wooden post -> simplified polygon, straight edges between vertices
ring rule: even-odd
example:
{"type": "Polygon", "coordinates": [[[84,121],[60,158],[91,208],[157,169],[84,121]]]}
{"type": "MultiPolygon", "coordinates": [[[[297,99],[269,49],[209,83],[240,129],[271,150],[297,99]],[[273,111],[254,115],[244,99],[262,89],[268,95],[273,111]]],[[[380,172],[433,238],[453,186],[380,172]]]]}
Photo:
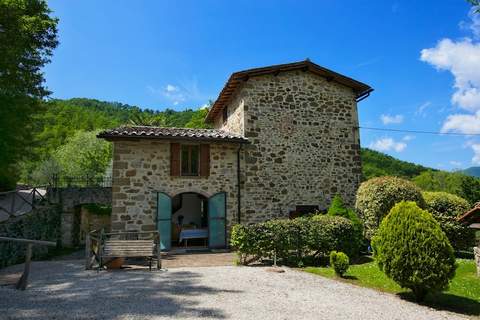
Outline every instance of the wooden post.
{"type": "Polygon", "coordinates": [[[90,270],[91,268],[91,242],[90,233],[88,232],[86,232],[85,245],[85,260],[86,258],[85,264],[85,268],[86,270],[90,270]]]}
{"type": "Polygon", "coordinates": [[[161,247],[159,235],[157,233],[156,239],[157,237],[157,268],[158,270],[162,269],[161,254],[161,247]]]}
{"type": "Polygon", "coordinates": [[[32,243],[28,243],[27,245],[26,252],[26,258],[24,267],[24,271],[16,286],[16,288],[21,290],[25,290],[28,284],[28,279],[30,271],[31,258],[32,250],[32,243]]]}

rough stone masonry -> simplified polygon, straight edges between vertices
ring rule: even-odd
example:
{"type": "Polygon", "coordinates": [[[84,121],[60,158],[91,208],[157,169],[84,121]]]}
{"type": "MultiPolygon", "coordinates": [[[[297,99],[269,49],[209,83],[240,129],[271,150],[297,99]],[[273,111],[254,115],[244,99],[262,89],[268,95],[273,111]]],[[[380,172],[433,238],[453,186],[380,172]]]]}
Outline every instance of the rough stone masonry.
{"type": "MultiPolygon", "coordinates": [[[[227,230],[238,221],[238,196],[237,151],[240,159],[240,221],[247,224],[275,218],[286,218],[291,211],[302,205],[317,206],[324,210],[336,194],[340,194],[348,205],[353,205],[355,194],[361,180],[361,167],[357,107],[358,90],[340,81],[304,69],[277,72],[247,77],[241,83],[237,83],[234,91],[225,106],[226,112],[215,113],[210,120],[215,129],[246,138],[249,143],[241,145],[229,142],[210,142],[210,172],[208,176],[172,176],[170,172],[171,158],[170,142],[195,143],[194,134],[188,142],[176,137],[157,139],[147,133],[144,139],[126,139],[119,137],[110,140],[114,143],[112,201],[112,230],[156,230],[156,192],[165,192],[172,197],[183,192],[196,192],[208,197],[220,191],[227,192],[227,230]]],[[[369,86],[359,83],[364,88],[369,86]]]]}

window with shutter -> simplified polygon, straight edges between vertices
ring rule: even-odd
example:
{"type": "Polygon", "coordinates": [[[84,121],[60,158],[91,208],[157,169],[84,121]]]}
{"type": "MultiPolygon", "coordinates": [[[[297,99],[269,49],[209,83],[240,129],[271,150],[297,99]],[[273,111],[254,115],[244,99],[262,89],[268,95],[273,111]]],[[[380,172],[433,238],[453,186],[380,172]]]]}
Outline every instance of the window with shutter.
{"type": "Polygon", "coordinates": [[[198,145],[181,145],[181,176],[199,176],[199,149],[200,149],[198,145]]]}
{"type": "Polygon", "coordinates": [[[208,144],[203,144],[201,145],[200,146],[200,176],[205,176],[203,177],[209,176],[210,168],[210,145],[208,144]]]}
{"type": "Polygon", "coordinates": [[[170,166],[171,176],[179,176],[180,174],[180,144],[178,143],[171,143],[170,148],[170,166]]]}

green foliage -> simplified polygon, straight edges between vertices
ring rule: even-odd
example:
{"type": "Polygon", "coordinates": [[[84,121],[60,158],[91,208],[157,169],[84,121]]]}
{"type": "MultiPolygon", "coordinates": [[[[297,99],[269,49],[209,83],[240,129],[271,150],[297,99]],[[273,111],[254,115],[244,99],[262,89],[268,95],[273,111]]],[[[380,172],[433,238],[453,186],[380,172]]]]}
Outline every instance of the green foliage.
{"type": "Polygon", "coordinates": [[[155,111],[115,102],[106,102],[93,99],[75,98],[67,100],[52,100],[42,104],[42,113],[35,116],[35,127],[34,147],[31,151],[29,159],[22,162],[22,178],[25,182],[36,183],[36,179],[31,182],[32,172],[36,174],[45,169],[45,162],[55,158],[56,151],[64,145],[79,131],[96,131],[133,123],[153,125],[184,127],[207,127],[203,123],[203,119],[208,111],[207,109],[176,111],[169,109],[162,111],[155,111]]]}
{"type": "Polygon", "coordinates": [[[42,67],[48,63],[54,49],[57,45],[57,19],[51,17],[49,9],[46,2],[41,0],[0,0],[0,111],[0,191],[14,188],[19,175],[19,169],[18,162],[29,155],[32,144],[35,115],[42,112],[39,101],[50,94],[44,85],[42,67]]]}
{"type": "Polygon", "coordinates": [[[349,267],[349,260],[348,256],[344,253],[342,252],[332,251],[330,254],[330,264],[333,268],[336,274],[337,275],[343,277],[343,276],[347,271],[349,267]]]}
{"type": "Polygon", "coordinates": [[[415,201],[422,209],[426,206],[420,189],[411,182],[397,177],[381,177],[371,179],[361,184],[357,192],[356,203],[356,209],[364,223],[365,231],[365,237],[370,240],[375,233],[382,220],[388,213],[395,204],[401,201],[415,201]]]}
{"type": "Polygon", "coordinates": [[[91,213],[95,215],[99,215],[110,216],[112,212],[112,207],[108,205],[101,205],[93,203],[91,204],[85,204],[81,206],[83,207],[89,211],[91,213]]]}
{"type": "Polygon", "coordinates": [[[456,221],[456,218],[470,209],[469,203],[463,198],[444,192],[422,192],[426,203],[425,209],[432,214],[435,219],[439,222],[442,229],[445,233],[454,249],[459,250],[470,250],[475,244],[475,233],[473,229],[456,221]]]}
{"type": "Polygon", "coordinates": [[[328,256],[332,250],[344,251],[351,256],[357,256],[361,240],[356,233],[353,223],[346,218],[322,215],[317,215],[312,217],[303,217],[291,220],[273,220],[262,223],[253,224],[248,226],[242,225],[237,225],[233,227],[231,238],[231,246],[236,249],[241,264],[246,264],[264,258],[274,259],[274,255],[283,262],[297,265],[303,263],[304,259],[322,256],[328,256]]]}
{"type": "Polygon", "coordinates": [[[63,174],[67,176],[90,176],[88,177],[100,176],[104,174],[110,162],[112,154],[111,144],[101,139],[97,139],[95,131],[89,132],[77,131],[75,135],[68,139],[66,144],[62,146],[55,152],[54,156],[61,168],[63,174]]]}
{"type": "Polygon", "coordinates": [[[345,207],[342,199],[340,195],[335,195],[329,208],[327,214],[330,216],[340,216],[349,219],[354,225],[358,238],[362,238],[363,234],[363,223],[354,210],[349,208],[345,207]]]}
{"type": "Polygon", "coordinates": [[[454,277],[456,266],[453,249],[439,224],[428,211],[420,209],[415,202],[408,202],[402,201],[394,206],[389,213],[383,220],[377,233],[372,240],[372,245],[374,252],[374,256],[381,270],[385,272],[387,276],[397,282],[401,287],[411,289],[419,301],[423,300],[428,292],[441,291],[447,288],[450,280],[454,277]]]}
{"type": "Polygon", "coordinates": [[[385,176],[396,176],[410,179],[430,169],[423,166],[399,160],[383,153],[366,148],[362,148],[361,152],[363,175],[363,179],[366,180],[376,177],[385,176]]]}
{"type": "Polygon", "coordinates": [[[457,195],[467,200],[472,205],[480,200],[480,179],[475,177],[468,176],[459,172],[454,173],[442,171],[426,171],[413,179],[414,183],[425,191],[443,191],[457,195]]]}

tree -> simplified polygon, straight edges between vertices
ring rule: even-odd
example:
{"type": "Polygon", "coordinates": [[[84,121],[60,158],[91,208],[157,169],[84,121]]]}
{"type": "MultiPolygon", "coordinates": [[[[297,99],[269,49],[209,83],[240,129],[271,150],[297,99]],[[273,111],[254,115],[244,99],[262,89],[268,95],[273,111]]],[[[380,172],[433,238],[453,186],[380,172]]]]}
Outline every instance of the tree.
{"type": "Polygon", "coordinates": [[[103,140],[96,137],[97,131],[88,132],[78,131],[74,136],[68,139],[66,144],[57,149],[54,155],[55,160],[59,165],[63,175],[72,177],[94,177],[103,176],[109,166],[112,154],[111,144],[103,140]]]}
{"type": "Polygon", "coordinates": [[[422,173],[413,179],[413,182],[422,189],[426,191],[441,191],[450,193],[461,197],[468,201],[471,205],[480,200],[480,179],[478,178],[465,175],[459,172],[454,172],[454,173],[442,171],[427,171],[422,173]]]}
{"type": "Polygon", "coordinates": [[[50,61],[54,48],[58,45],[57,36],[57,19],[50,16],[51,12],[44,0],[0,0],[0,141],[0,190],[13,188],[18,178],[18,162],[26,156],[33,141],[34,116],[40,111],[40,101],[50,93],[44,85],[42,67],[50,61]]]}
{"type": "Polygon", "coordinates": [[[415,202],[408,202],[402,201],[394,206],[389,213],[383,220],[376,235],[372,238],[372,244],[374,255],[380,269],[390,278],[397,282],[401,287],[411,289],[415,295],[417,301],[422,301],[429,292],[445,290],[455,273],[456,265],[453,249],[439,224],[430,213],[419,208],[415,202]]]}
{"type": "Polygon", "coordinates": [[[467,0],[473,7],[474,8],[474,12],[476,13],[480,13],[480,0],[467,0]]]}

